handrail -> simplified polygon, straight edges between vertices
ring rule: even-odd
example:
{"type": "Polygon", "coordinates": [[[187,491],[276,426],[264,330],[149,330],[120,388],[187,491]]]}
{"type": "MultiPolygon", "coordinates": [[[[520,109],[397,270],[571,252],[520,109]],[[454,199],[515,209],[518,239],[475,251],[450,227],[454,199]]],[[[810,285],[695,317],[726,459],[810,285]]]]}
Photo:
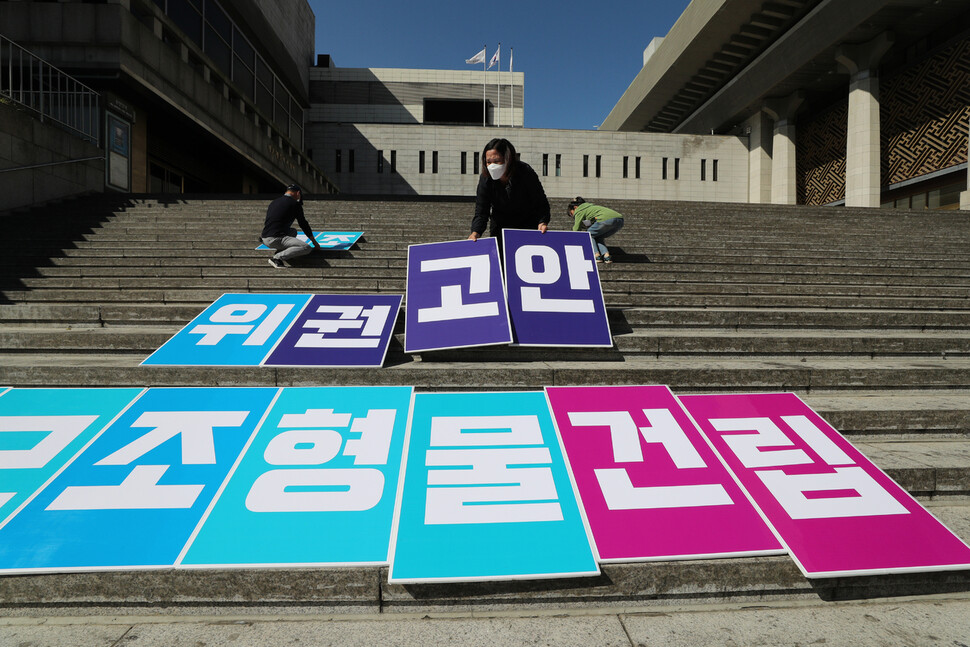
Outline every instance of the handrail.
{"type": "Polygon", "coordinates": [[[4,36],[0,34],[0,95],[38,114],[42,121],[50,121],[68,131],[97,145],[100,139],[100,95],[94,90],[4,36]]]}
{"type": "Polygon", "coordinates": [[[104,156],[94,156],[92,157],[80,158],[47,163],[0,169],[0,173],[4,173],[16,171],[20,171],[46,167],[97,160],[105,160],[104,156]]]}

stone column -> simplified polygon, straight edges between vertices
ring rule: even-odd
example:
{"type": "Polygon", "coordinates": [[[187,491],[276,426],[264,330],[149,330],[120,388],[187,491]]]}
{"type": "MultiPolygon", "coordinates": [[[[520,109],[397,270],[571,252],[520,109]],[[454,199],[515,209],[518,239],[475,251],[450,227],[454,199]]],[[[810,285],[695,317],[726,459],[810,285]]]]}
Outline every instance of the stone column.
{"type": "Polygon", "coordinates": [[[878,62],[893,43],[892,34],[884,33],[867,43],[859,45],[843,45],[836,51],[836,61],[850,73],[848,104],[845,205],[851,207],[879,207],[881,186],[880,165],[881,161],[879,101],[878,62]]]}
{"type": "Polygon", "coordinates": [[[768,117],[763,111],[759,111],[746,122],[746,128],[749,132],[749,156],[748,172],[749,184],[748,199],[749,203],[764,204],[771,203],[771,174],[772,154],[771,129],[768,117]]]}
{"type": "MultiPolygon", "coordinates": [[[[970,210],[970,163],[968,163],[967,178],[967,190],[966,190],[960,194],[960,210],[970,210]]],[[[970,162],[970,137],[968,137],[968,162],[970,162]]]]}
{"type": "Polygon", "coordinates": [[[796,93],[786,98],[770,99],[764,103],[763,111],[774,120],[772,142],[770,202],[774,204],[793,205],[797,203],[796,148],[796,135],[795,116],[805,98],[802,93],[796,93]]]}

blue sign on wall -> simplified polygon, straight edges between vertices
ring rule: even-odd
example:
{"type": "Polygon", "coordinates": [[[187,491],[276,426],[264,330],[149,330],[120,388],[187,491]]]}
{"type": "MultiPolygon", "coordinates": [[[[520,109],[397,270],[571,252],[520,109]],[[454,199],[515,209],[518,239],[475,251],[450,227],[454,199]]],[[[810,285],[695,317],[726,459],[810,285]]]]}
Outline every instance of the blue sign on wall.
{"type": "MultiPolygon", "coordinates": [[[[314,231],[314,237],[317,242],[323,249],[330,250],[343,250],[350,249],[358,240],[362,236],[363,232],[318,232],[314,231]]],[[[307,236],[300,231],[296,237],[303,242],[308,242],[307,236]]],[[[270,250],[270,248],[262,244],[255,248],[257,251],[270,250]]]]}
{"type": "Polygon", "coordinates": [[[509,312],[517,344],[533,346],[561,346],[612,347],[612,342],[603,295],[593,254],[590,236],[584,232],[562,232],[504,229],[503,234],[509,312]]]}
{"type": "Polygon", "coordinates": [[[507,343],[512,339],[496,241],[492,237],[475,241],[457,241],[409,246],[408,260],[405,352],[412,352],[507,343]]]}
{"type": "Polygon", "coordinates": [[[140,393],[141,389],[124,388],[120,389],[17,389],[6,391],[0,399],[0,524],[72,458],[128,404],[140,393]]]}
{"type": "Polygon", "coordinates": [[[301,366],[382,366],[388,349],[402,299],[401,295],[315,295],[264,363],[268,365],[301,366]]]}
{"type": "Polygon", "coordinates": [[[142,395],[54,480],[0,530],[0,570],[59,570],[172,565],[278,390],[271,388],[151,389],[142,395]]]}
{"type": "Polygon", "coordinates": [[[310,295],[225,294],[210,306],[153,354],[143,361],[141,365],[210,366],[255,366],[261,363],[310,300],[310,295]]]}
{"type": "Polygon", "coordinates": [[[182,562],[187,565],[308,564],[385,564],[386,560],[412,387],[319,387],[284,389],[182,562]]]}
{"type": "Polygon", "coordinates": [[[409,428],[406,468],[395,525],[389,581],[401,583],[539,578],[595,575],[599,573],[545,399],[541,393],[422,393],[415,396],[409,428]]]}

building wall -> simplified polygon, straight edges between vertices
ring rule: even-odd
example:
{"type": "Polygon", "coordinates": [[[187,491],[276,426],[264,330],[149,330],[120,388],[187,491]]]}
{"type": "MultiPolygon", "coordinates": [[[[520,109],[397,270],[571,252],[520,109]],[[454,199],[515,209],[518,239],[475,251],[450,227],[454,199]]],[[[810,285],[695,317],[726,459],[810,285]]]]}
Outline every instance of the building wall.
{"type": "Polygon", "coordinates": [[[338,124],[316,123],[307,127],[315,162],[340,187],[342,194],[451,195],[474,195],[479,171],[474,165],[475,156],[492,137],[505,137],[511,141],[522,159],[536,170],[549,197],[590,196],[600,198],[746,202],[748,193],[747,138],[732,137],[535,129],[518,129],[375,124],[338,124]],[[425,151],[425,172],[419,172],[420,152],[425,151]],[[438,173],[432,172],[433,153],[438,153],[438,173]],[[561,156],[561,174],[556,176],[555,156],[561,156]],[[584,177],[583,158],[588,155],[588,174],[584,177]],[[623,177],[623,157],[627,157],[627,178],[623,177]],[[600,158],[600,176],[596,177],[596,157],[600,158]],[[543,171],[543,156],[548,154],[548,169],[543,171]],[[636,178],[636,159],[640,159],[640,177],[636,178]],[[464,174],[460,165],[463,151],[466,159],[464,174]],[[395,170],[391,171],[391,151],[396,159],[395,170]],[[667,179],[663,178],[664,158],[667,162],[667,179]],[[378,159],[383,159],[383,172],[378,172],[378,159]],[[337,150],[340,154],[340,170],[336,165],[337,150]],[[349,170],[352,150],[353,171],[349,170]]]}
{"type": "Polygon", "coordinates": [[[823,205],[845,199],[845,188],[847,145],[848,99],[798,120],[796,138],[797,198],[798,204],[823,205]]]}
{"type": "MultiPolygon", "coordinates": [[[[300,79],[300,87],[305,91],[308,85],[310,65],[312,66],[315,53],[315,15],[306,0],[252,0],[265,19],[265,23],[283,45],[288,56],[291,60],[300,79]]],[[[237,6],[241,3],[224,0],[225,6],[237,6]]]]}
{"type": "MultiPolygon", "coordinates": [[[[880,105],[881,187],[886,188],[958,167],[967,162],[968,122],[970,118],[970,40],[965,39],[946,46],[923,59],[880,77],[880,105]]],[[[798,119],[797,152],[799,204],[822,205],[845,199],[847,98],[816,112],[804,111],[798,119]]]]}
{"type": "Polygon", "coordinates": [[[38,168],[0,172],[0,212],[86,193],[103,191],[105,174],[103,156],[105,152],[93,144],[41,121],[25,111],[0,103],[0,171],[27,166],[46,165],[38,168]],[[99,159],[52,165],[53,163],[92,158],[99,159]]]}
{"type": "Polygon", "coordinates": [[[524,73],[441,70],[317,67],[310,69],[310,93],[311,107],[308,122],[425,124],[424,99],[450,99],[479,103],[477,115],[481,116],[480,104],[484,99],[490,106],[485,116],[487,125],[522,126],[524,113],[524,73]],[[483,88],[483,77],[488,79],[483,88]]]}
{"type": "Polygon", "coordinates": [[[883,186],[895,184],[967,162],[968,117],[970,113],[970,38],[948,46],[924,60],[885,80],[881,88],[881,106],[880,110],[882,158],[881,181],[883,186]]]}

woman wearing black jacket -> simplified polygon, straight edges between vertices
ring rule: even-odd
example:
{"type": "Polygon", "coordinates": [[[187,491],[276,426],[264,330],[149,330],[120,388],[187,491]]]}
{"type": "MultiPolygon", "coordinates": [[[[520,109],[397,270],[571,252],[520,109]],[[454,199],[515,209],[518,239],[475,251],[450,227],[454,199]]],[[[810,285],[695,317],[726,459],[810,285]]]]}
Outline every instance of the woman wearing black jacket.
{"type": "Polygon", "coordinates": [[[550,206],[538,176],[529,165],[518,160],[513,146],[507,139],[497,138],[488,142],[483,150],[480,181],[477,189],[476,206],[469,239],[476,240],[483,235],[486,224],[490,223],[490,235],[496,238],[501,249],[501,231],[505,228],[530,229],[535,228],[544,233],[550,220],[550,206]]]}

